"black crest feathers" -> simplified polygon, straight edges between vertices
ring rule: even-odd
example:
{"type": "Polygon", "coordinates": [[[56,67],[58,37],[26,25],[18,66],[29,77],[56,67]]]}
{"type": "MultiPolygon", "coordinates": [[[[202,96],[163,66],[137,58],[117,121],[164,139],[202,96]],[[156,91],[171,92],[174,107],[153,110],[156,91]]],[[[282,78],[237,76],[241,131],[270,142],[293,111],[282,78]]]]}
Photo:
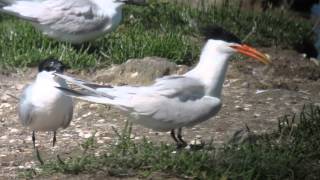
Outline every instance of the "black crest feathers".
{"type": "Polygon", "coordinates": [[[211,39],[218,40],[222,40],[231,43],[236,43],[241,44],[241,41],[237,36],[221,27],[216,25],[209,25],[211,26],[207,26],[200,29],[201,32],[206,39],[207,40],[211,39]]]}

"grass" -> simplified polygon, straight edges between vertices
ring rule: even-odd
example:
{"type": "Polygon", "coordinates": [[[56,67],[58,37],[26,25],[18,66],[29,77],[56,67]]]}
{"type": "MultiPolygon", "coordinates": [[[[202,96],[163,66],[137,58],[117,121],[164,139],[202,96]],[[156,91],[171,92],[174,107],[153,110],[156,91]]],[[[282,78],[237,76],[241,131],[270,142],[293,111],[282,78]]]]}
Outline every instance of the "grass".
{"type": "Polygon", "coordinates": [[[201,5],[197,8],[193,8],[187,5],[183,5],[170,1],[170,3],[161,1],[151,0],[147,6],[140,7],[128,6],[124,9],[124,20],[117,30],[95,41],[84,45],[83,48],[77,48],[67,43],[58,42],[48,38],[33,28],[30,24],[7,15],[0,14],[0,68],[4,69],[21,68],[29,66],[36,66],[40,60],[49,56],[63,59],[71,68],[78,69],[99,68],[107,66],[113,63],[120,63],[124,62],[130,58],[141,58],[147,56],[156,56],[165,57],[177,63],[191,65],[198,59],[199,54],[203,41],[199,28],[212,24],[217,24],[226,28],[243,38],[249,34],[255,25],[253,34],[246,39],[246,42],[258,46],[278,46],[288,48],[292,47],[306,37],[311,30],[311,25],[304,20],[293,18],[289,14],[273,11],[269,11],[261,13],[247,10],[242,10],[238,4],[227,4],[225,8],[218,8],[213,5],[201,5]]]}
{"type": "Polygon", "coordinates": [[[64,161],[51,161],[42,166],[36,167],[41,170],[31,169],[23,173],[23,178],[30,178],[34,176],[33,172],[38,172],[41,178],[55,173],[74,174],[82,174],[104,172],[107,176],[124,177],[122,176],[146,178],[151,174],[155,172],[161,172],[168,176],[172,177],[196,179],[318,179],[320,175],[320,107],[311,105],[305,107],[300,114],[289,116],[285,116],[279,120],[279,130],[269,134],[264,134],[256,135],[249,131],[248,139],[242,143],[229,143],[220,148],[210,144],[206,145],[204,149],[195,151],[189,150],[176,150],[173,145],[155,144],[145,139],[140,142],[136,143],[131,139],[131,128],[128,124],[121,133],[117,132],[118,138],[118,142],[107,147],[105,153],[99,156],[95,155],[96,144],[93,137],[82,145],[83,150],[83,154],[75,156],[64,161]]]}

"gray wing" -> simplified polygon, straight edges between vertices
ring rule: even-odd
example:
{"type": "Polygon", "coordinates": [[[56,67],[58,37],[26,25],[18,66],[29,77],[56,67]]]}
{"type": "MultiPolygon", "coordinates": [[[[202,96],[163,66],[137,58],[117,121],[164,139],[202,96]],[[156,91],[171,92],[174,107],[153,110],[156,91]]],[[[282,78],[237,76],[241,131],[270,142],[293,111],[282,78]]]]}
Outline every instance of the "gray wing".
{"type": "Polygon", "coordinates": [[[25,86],[19,99],[19,106],[18,108],[19,118],[21,122],[24,126],[26,126],[30,124],[32,120],[32,115],[34,111],[34,107],[31,103],[31,102],[28,97],[28,94],[31,93],[32,85],[29,85],[25,86]]]}
{"type": "Polygon", "coordinates": [[[48,0],[43,2],[29,1],[17,1],[11,5],[3,8],[3,10],[27,20],[30,20],[37,23],[37,24],[49,26],[53,30],[60,31],[60,32],[77,34],[85,32],[89,32],[97,30],[102,28],[106,26],[106,24],[110,23],[110,19],[106,17],[96,15],[98,8],[95,4],[90,1],[86,0],[48,0]]]}
{"type": "Polygon", "coordinates": [[[162,78],[156,80],[156,83],[152,86],[154,90],[155,91],[160,94],[172,98],[177,97],[188,100],[190,98],[198,98],[203,96],[205,92],[204,85],[203,83],[196,79],[184,76],[176,75],[172,76],[166,76],[162,78]]]}
{"type": "Polygon", "coordinates": [[[68,107],[69,109],[68,110],[68,114],[66,114],[65,119],[67,121],[63,121],[65,122],[62,126],[62,128],[67,128],[69,125],[73,117],[73,103],[72,101],[72,105],[68,107]]]}
{"type": "Polygon", "coordinates": [[[115,86],[104,88],[99,88],[99,87],[95,89],[96,94],[103,95],[110,95],[113,99],[126,101],[131,98],[135,96],[164,96],[170,98],[175,98],[177,97],[183,100],[193,99],[201,97],[204,95],[204,88],[203,84],[199,81],[195,79],[183,76],[169,76],[157,79],[153,85],[149,86],[115,86]]]}
{"type": "Polygon", "coordinates": [[[204,86],[201,82],[195,79],[182,76],[170,76],[158,80],[151,88],[150,92],[147,94],[138,94],[132,98],[129,102],[125,102],[130,105],[129,110],[132,115],[138,117],[136,122],[157,130],[169,130],[175,128],[187,126],[192,126],[208,119],[214,115],[220,110],[221,104],[221,100],[218,98],[206,96],[204,86]]]}
{"type": "Polygon", "coordinates": [[[105,16],[99,16],[95,13],[98,12],[98,7],[90,1],[86,0],[79,0],[69,1],[62,0],[60,1],[48,4],[48,7],[55,10],[39,19],[40,24],[46,25],[50,25],[51,28],[58,31],[75,34],[79,34],[87,32],[97,31],[101,29],[105,28],[106,25],[111,23],[110,18],[105,16]]]}
{"type": "MultiPolygon", "coordinates": [[[[67,128],[69,125],[73,117],[73,102],[72,98],[65,95],[64,95],[63,99],[65,100],[65,104],[67,109],[66,108],[67,113],[64,118],[64,123],[62,124],[62,128],[67,128]]],[[[60,86],[64,88],[68,88],[68,86],[65,80],[60,78],[61,79],[57,79],[57,81],[60,85],[60,86]]]]}
{"type": "Polygon", "coordinates": [[[178,99],[162,99],[157,98],[151,99],[152,98],[141,99],[140,103],[135,105],[132,111],[129,113],[135,117],[137,117],[136,122],[144,125],[150,128],[157,130],[166,131],[168,130],[186,126],[192,126],[208,119],[216,114],[220,110],[221,106],[221,100],[214,97],[204,96],[203,98],[195,99],[187,101],[182,101],[178,99]]]}

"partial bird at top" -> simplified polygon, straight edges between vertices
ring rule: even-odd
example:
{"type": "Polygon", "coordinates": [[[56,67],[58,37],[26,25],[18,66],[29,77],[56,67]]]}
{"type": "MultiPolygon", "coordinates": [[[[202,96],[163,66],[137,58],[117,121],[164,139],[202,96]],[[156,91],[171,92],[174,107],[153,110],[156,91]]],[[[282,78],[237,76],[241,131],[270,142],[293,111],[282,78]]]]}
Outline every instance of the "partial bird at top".
{"type": "Polygon", "coordinates": [[[202,51],[198,64],[190,71],[182,75],[172,75],[157,79],[153,85],[136,87],[137,86],[101,86],[73,78],[68,76],[56,74],[56,75],[70,83],[85,89],[85,91],[77,91],[73,89],[58,87],[70,96],[95,103],[110,104],[122,110],[132,117],[132,121],[152,129],[160,131],[171,131],[171,136],[179,147],[188,145],[182,138],[181,128],[193,126],[207,120],[215,115],[220,109],[222,104],[221,95],[224,80],[228,65],[228,60],[231,55],[235,53],[239,53],[253,58],[265,64],[271,63],[270,59],[264,54],[247,45],[241,43],[237,37],[230,33],[218,27],[216,27],[207,31],[208,39],[202,51]],[[178,136],[175,135],[175,129],[178,129],[178,136]]]}
{"type": "Polygon", "coordinates": [[[146,0],[45,0],[41,1],[37,0],[29,1],[31,0],[0,0],[0,11],[13,15],[30,22],[37,28],[41,30],[46,35],[57,40],[62,41],[70,42],[74,44],[78,44],[95,39],[107,32],[114,30],[119,24],[122,18],[122,8],[124,4],[144,4],[146,0]]]}

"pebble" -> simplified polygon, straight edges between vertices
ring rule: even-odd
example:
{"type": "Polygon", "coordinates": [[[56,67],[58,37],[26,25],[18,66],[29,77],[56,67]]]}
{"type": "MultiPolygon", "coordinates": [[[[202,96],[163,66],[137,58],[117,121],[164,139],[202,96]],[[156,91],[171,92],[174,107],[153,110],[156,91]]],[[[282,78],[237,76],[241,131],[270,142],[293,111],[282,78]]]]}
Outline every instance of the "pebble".
{"type": "Polygon", "coordinates": [[[97,143],[100,144],[104,144],[104,141],[102,140],[97,140],[97,143]]]}
{"type": "Polygon", "coordinates": [[[93,108],[98,108],[100,106],[97,104],[91,104],[90,103],[89,108],[95,109],[93,108]]]}
{"type": "Polygon", "coordinates": [[[134,78],[138,76],[140,74],[137,72],[133,73],[129,76],[132,78],[134,78]]]}
{"type": "Polygon", "coordinates": [[[254,116],[256,118],[261,116],[261,114],[255,113],[254,116]]]}
{"type": "Polygon", "coordinates": [[[102,139],[107,140],[112,140],[112,138],[110,137],[104,136],[106,137],[102,137],[102,139]]]}
{"type": "Polygon", "coordinates": [[[17,84],[16,86],[15,84],[15,89],[18,90],[22,90],[23,89],[25,85],[23,84],[17,84]]]}
{"type": "Polygon", "coordinates": [[[81,131],[80,133],[79,131],[79,136],[85,138],[87,138],[92,137],[92,133],[88,132],[90,133],[86,133],[81,131]]]}
{"type": "Polygon", "coordinates": [[[200,145],[204,143],[199,139],[194,139],[189,143],[192,145],[200,145]]]}
{"type": "Polygon", "coordinates": [[[67,134],[65,133],[61,136],[66,137],[72,137],[72,135],[71,134],[67,134]]]}
{"type": "Polygon", "coordinates": [[[8,103],[1,103],[0,108],[8,108],[12,106],[8,103]]]}
{"type": "Polygon", "coordinates": [[[134,137],[134,140],[139,140],[143,138],[141,137],[138,136],[134,137]]]}
{"type": "Polygon", "coordinates": [[[239,111],[243,111],[245,109],[241,107],[242,106],[237,105],[236,104],[235,109],[239,111]]]}
{"type": "Polygon", "coordinates": [[[4,102],[8,102],[8,101],[11,97],[6,94],[5,94],[1,96],[0,100],[4,102]]]}
{"type": "Polygon", "coordinates": [[[5,140],[8,139],[8,136],[5,135],[0,137],[1,140],[5,140]]]}
{"type": "Polygon", "coordinates": [[[16,133],[20,131],[19,130],[14,128],[10,128],[10,132],[12,133],[16,133]]]}
{"type": "Polygon", "coordinates": [[[268,100],[266,101],[270,101],[274,99],[270,97],[266,99],[268,100]]]}
{"type": "Polygon", "coordinates": [[[84,118],[85,118],[91,115],[92,113],[93,112],[89,112],[81,116],[84,118]]]}

